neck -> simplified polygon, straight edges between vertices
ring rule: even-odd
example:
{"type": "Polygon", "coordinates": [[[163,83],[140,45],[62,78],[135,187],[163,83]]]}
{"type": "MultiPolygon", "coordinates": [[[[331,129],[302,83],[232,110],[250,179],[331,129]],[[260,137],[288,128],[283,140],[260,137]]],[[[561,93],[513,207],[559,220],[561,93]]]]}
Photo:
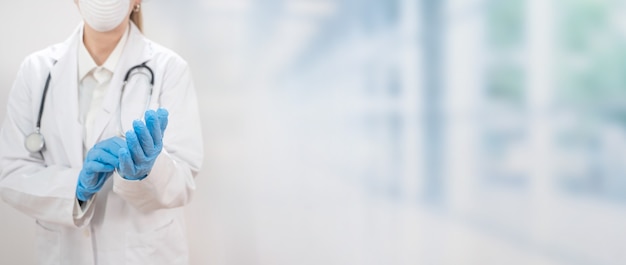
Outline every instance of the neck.
{"type": "Polygon", "coordinates": [[[106,61],[115,48],[124,33],[129,25],[128,21],[124,21],[124,22],[114,29],[110,31],[106,32],[100,32],[96,31],[92,28],[86,23],[84,27],[83,40],[86,48],[97,65],[100,66],[106,61]]]}

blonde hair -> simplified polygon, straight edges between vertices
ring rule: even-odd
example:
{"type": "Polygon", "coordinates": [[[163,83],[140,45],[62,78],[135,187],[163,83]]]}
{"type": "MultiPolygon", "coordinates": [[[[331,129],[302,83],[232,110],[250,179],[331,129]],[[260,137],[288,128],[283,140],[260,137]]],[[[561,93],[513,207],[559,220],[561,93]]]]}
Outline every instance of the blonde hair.
{"type": "Polygon", "coordinates": [[[143,23],[142,10],[140,9],[137,11],[133,10],[130,15],[130,19],[137,27],[140,31],[141,32],[143,32],[143,23]]]}

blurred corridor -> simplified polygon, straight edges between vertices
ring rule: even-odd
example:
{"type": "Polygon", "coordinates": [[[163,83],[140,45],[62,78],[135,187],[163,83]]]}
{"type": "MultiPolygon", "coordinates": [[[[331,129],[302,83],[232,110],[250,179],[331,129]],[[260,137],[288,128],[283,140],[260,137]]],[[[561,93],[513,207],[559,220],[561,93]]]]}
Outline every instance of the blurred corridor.
{"type": "MultiPolygon", "coordinates": [[[[146,36],[176,51],[190,63],[201,103],[206,155],[193,204],[187,208],[192,264],[227,265],[357,264],[361,265],[468,264],[614,265],[626,263],[626,99],[626,1],[609,0],[260,0],[194,0],[180,1],[144,0],[146,36]]],[[[0,86],[2,107],[21,60],[31,52],[64,39],[80,18],[70,2],[46,7],[60,14],[73,14],[51,26],[29,19],[19,26],[1,25],[0,33],[18,41],[1,45],[0,86]],[[55,28],[40,36],[25,37],[23,31],[39,32],[41,27],[55,28]]],[[[0,240],[0,264],[23,264],[29,262],[31,238],[17,243],[0,240]]],[[[14,230],[29,230],[30,221],[2,203],[0,216],[8,216],[0,234],[15,235],[14,230]]],[[[0,3],[0,15],[17,19],[14,10],[35,8],[25,2],[0,3]]],[[[39,14],[49,21],[59,15],[39,14]]]]}

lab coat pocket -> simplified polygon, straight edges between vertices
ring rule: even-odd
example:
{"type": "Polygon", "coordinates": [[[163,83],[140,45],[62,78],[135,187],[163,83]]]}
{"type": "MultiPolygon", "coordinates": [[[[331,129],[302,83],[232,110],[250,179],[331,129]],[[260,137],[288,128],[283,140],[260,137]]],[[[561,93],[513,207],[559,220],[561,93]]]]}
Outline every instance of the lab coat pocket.
{"type": "Polygon", "coordinates": [[[175,220],[171,220],[164,225],[152,231],[138,234],[127,234],[126,258],[127,264],[149,264],[160,265],[158,264],[168,265],[187,264],[186,243],[181,229],[175,220]]]}
{"type": "Polygon", "coordinates": [[[38,255],[38,264],[49,265],[61,265],[61,255],[60,232],[56,231],[51,228],[45,226],[38,219],[36,222],[37,225],[36,230],[36,243],[38,255]]]}

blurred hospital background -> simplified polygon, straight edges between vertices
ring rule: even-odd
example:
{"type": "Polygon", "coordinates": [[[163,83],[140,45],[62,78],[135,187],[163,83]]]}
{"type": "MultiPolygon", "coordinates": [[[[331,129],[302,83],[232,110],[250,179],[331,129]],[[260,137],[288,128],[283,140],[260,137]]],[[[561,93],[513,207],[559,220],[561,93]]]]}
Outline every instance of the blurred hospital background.
{"type": "MultiPolygon", "coordinates": [[[[187,209],[191,262],[195,265],[437,265],[441,264],[460,265],[609,265],[626,264],[626,1],[614,0],[151,0],[144,0],[145,32],[149,38],[180,53],[190,64],[200,99],[206,155],[203,171],[196,177],[198,187],[194,202],[187,209]]],[[[22,59],[28,54],[65,39],[74,29],[81,16],[71,0],[1,1],[0,48],[0,118],[4,117],[7,95],[22,59]]],[[[0,264],[34,264],[34,221],[0,202],[0,264]]]]}

